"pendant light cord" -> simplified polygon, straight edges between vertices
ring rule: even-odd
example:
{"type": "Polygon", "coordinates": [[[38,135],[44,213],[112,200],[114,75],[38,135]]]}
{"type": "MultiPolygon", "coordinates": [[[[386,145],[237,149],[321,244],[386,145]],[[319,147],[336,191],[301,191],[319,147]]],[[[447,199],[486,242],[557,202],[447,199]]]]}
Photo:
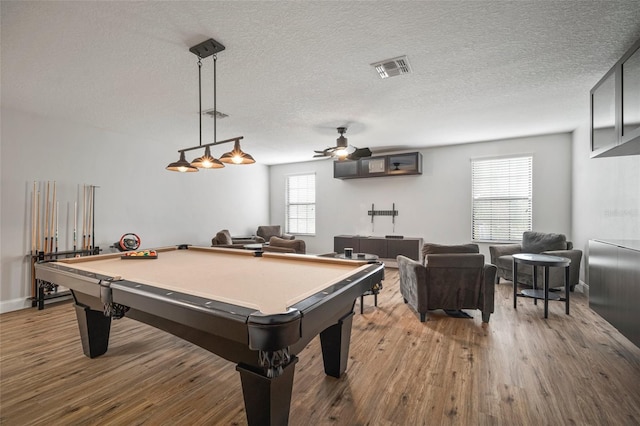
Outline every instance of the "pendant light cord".
{"type": "Polygon", "coordinates": [[[202,64],[201,59],[202,58],[198,57],[198,69],[199,91],[199,145],[202,146],[202,96],[201,91],[202,93],[201,82],[201,70],[202,64]]]}
{"type": "Polygon", "coordinates": [[[217,93],[217,73],[216,69],[217,59],[217,55],[213,53],[214,69],[214,144],[217,140],[217,135],[216,131],[217,127],[217,107],[216,103],[217,93]]]}

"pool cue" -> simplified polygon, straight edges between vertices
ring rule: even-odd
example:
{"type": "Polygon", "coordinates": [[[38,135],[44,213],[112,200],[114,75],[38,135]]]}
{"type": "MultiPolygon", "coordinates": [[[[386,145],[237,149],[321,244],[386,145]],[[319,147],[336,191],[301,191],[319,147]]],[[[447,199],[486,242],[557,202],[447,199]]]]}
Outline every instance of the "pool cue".
{"type": "MultiPolygon", "coordinates": [[[[93,245],[92,249],[95,250],[95,201],[95,192],[96,186],[93,186],[93,196],[92,201],[93,199],[92,212],[93,210],[92,219],[92,231],[93,245]]],[[[95,253],[93,254],[97,254],[99,253],[95,253]]]]}
{"type": "Polygon", "coordinates": [[[45,210],[44,233],[44,244],[43,251],[46,253],[48,249],[49,225],[49,203],[50,187],[50,183],[51,182],[47,181],[46,189],[47,193],[46,192],[45,210]]]}
{"type": "Polygon", "coordinates": [[[89,243],[89,220],[90,210],[89,212],[90,198],[89,185],[85,185],[86,197],[85,215],[86,231],[86,235],[87,235],[84,249],[88,251],[89,243]]]}
{"type": "Polygon", "coordinates": [[[40,252],[40,242],[41,238],[40,231],[40,210],[41,212],[40,203],[40,192],[38,189],[36,198],[37,204],[37,210],[36,215],[37,213],[36,222],[36,252],[40,252]]]}
{"type": "Polygon", "coordinates": [[[91,247],[92,253],[95,248],[95,190],[96,186],[92,184],[92,195],[91,200],[92,198],[91,211],[91,237],[92,235],[91,243],[91,247]]]}
{"type": "Polygon", "coordinates": [[[89,209],[90,201],[90,197],[89,186],[85,184],[85,204],[86,202],[85,209],[85,218],[84,218],[86,226],[86,240],[83,248],[84,250],[88,250],[89,246],[89,217],[90,213],[89,209]]]}
{"type": "Polygon", "coordinates": [[[92,241],[92,234],[91,232],[93,216],[92,202],[93,198],[93,186],[89,184],[88,189],[88,218],[87,231],[88,235],[87,240],[87,250],[91,250],[93,242],[92,241]]]}
{"type": "Polygon", "coordinates": [[[37,209],[36,202],[36,183],[35,180],[33,184],[32,201],[32,212],[31,223],[32,227],[31,238],[31,250],[32,256],[35,252],[36,248],[36,207],[37,209]]]}
{"type": "Polygon", "coordinates": [[[88,216],[87,221],[87,250],[91,249],[92,240],[91,242],[91,231],[92,211],[91,207],[92,203],[92,186],[88,184],[87,189],[87,200],[88,198],[87,207],[88,216]]]}
{"type": "Polygon", "coordinates": [[[51,242],[53,238],[53,236],[51,230],[51,222],[53,218],[53,209],[51,200],[48,204],[49,213],[48,216],[48,220],[45,226],[47,230],[47,234],[49,238],[45,245],[45,250],[43,250],[47,253],[51,253],[50,246],[51,242]]]}
{"type": "Polygon", "coordinates": [[[95,248],[95,191],[96,187],[94,184],[92,187],[92,204],[91,209],[92,213],[91,218],[91,226],[92,244],[91,246],[92,252],[95,248]]]}
{"type": "Polygon", "coordinates": [[[83,224],[82,229],[83,236],[82,237],[82,250],[85,250],[86,246],[86,185],[84,185],[83,188],[83,209],[82,220],[83,224]]]}
{"type": "Polygon", "coordinates": [[[50,238],[48,252],[51,253],[53,252],[54,240],[54,227],[56,211],[55,209],[56,203],[56,180],[53,183],[53,192],[51,204],[51,208],[49,228],[49,234],[50,238]]]}
{"type": "Polygon", "coordinates": [[[58,243],[59,223],[59,202],[56,202],[56,206],[55,217],[56,218],[55,223],[55,251],[57,254],[58,250],[58,243]]]}
{"type": "Polygon", "coordinates": [[[77,205],[77,201],[78,200],[74,201],[74,218],[73,239],[73,250],[75,253],[77,246],[77,215],[78,209],[77,205]]]}

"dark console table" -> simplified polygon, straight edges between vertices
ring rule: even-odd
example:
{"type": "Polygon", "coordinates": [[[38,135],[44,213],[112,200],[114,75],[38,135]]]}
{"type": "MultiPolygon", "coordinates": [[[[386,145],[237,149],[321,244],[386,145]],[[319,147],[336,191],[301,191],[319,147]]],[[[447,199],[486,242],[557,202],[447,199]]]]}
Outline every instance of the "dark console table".
{"type": "Polygon", "coordinates": [[[353,253],[368,253],[377,255],[380,259],[395,259],[399,255],[403,255],[417,261],[421,261],[421,251],[423,244],[423,239],[414,237],[390,238],[379,236],[368,236],[340,235],[334,237],[334,251],[337,253],[343,253],[345,248],[353,248],[353,253]]]}
{"type": "Polygon", "coordinates": [[[640,347],[640,310],[638,306],[640,299],[640,240],[589,240],[588,264],[589,306],[612,325],[637,346],[640,347]]]}

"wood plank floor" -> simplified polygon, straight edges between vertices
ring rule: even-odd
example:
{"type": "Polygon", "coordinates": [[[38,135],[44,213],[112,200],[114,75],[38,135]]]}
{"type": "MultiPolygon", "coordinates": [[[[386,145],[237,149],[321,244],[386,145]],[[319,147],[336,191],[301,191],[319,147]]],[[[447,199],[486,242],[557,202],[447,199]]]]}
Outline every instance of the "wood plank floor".
{"type": "MultiPolygon", "coordinates": [[[[640,350],[591,310],[583,294],[573,294],[570,317],[564,314],[564,303],[550,303],[549,319],[543,320],[542,304],[533,305],[531,299],[519,299],[518,310],[513,309],[510,282],[497,286],[496,309],[488,325],[482,324],[479,311],[469,311],[474,319],[455,319],[436,310],[424,324],[399,296],[397,271],[390,268],[376,309],[372,297],[365,297],[365,311],[362,316],[356,306],[348,371],[340,380],[324,376],[319,340],[315,338],[301,354],[296,368],[289,424],[293,425],[640,425],[640,350]]],[[[43,311],[31,309],[0,315],[0,425],[107,425],[206,425],[246,425],[239,377],[233,364],[164,332],[126,318],[113,323],[109,352],[93,361],[83,356],[72,304],[66,303],[46,307],[43,311]]]]}

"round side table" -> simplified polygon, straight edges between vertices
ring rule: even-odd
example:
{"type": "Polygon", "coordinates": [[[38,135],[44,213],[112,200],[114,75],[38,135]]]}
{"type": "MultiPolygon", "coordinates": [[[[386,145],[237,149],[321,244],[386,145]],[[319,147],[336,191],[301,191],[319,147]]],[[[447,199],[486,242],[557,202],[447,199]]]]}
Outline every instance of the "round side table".
{"type": "Polygon", "coordinates": [[[540,254],[520,253],[513,255],[513,280],[514,302],[514,309],[517,309],[517,297],[520,296],[534,298],[534,304],[537,304],[538,299],[544,299],[544,318],[548,318],[548,304],[549,300],[565,301],[565,311],[568,316],[569,312],[569,300],[570,296],[569,281],[570,266],[571,260],[563,257],[540,254]],[[548,285],[549,279],[549,267],[565,267],[565,293],[564,298],[556,294],[549,294],[549,289],[548,285]],[[529,265],[533,265],[533,289],[523,289],[519,295],[517,289],[517,268],[519,264],[529,265]],[[544,283],[543,290],[539,290],[537,284],[537,267],[540,266],[544,268],[544,283]]]}

